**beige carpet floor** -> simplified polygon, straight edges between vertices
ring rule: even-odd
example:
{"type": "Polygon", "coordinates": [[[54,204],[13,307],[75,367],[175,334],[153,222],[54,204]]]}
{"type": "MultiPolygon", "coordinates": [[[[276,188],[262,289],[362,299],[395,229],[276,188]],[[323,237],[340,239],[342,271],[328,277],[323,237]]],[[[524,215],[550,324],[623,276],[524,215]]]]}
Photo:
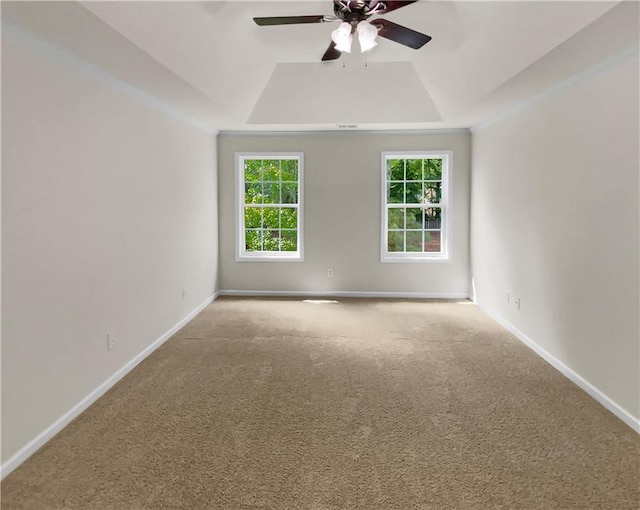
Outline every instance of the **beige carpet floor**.
{"type": "Polygon", "coordinates": [[[577,509],[638,510],[640,503],[639,436],[472,305],[452,302],[351,300],[316,305],[297,299],[222,298],[216,301],[2,482],[2,509],[383,509],[577,509]]]}

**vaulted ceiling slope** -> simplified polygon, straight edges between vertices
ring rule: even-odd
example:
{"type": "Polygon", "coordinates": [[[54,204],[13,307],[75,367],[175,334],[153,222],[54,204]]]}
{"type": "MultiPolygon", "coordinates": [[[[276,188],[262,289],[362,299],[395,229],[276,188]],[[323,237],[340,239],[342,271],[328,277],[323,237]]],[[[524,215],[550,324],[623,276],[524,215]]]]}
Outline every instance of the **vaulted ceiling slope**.
{"type": "Polygon", "coordinates": [[[139,89],[208,127],[223,130],[335,130],[338,123],[358,124],[360,129],[433,129],[470,127],[504,112],[518,104],[635,47],[638,43],[638,2],[548,2],[420,1],[384,15],[388,19],[434,37],[426,46],[416,51],[383,38],[371,52],[345,54],[337,61],[320,63],[335,25],[330,23],[258,27],[251,18],[265,16],[332,14],[332,1],[250,1],[194,2],[2,2],[3,26],[25,31],[139,89]]]}

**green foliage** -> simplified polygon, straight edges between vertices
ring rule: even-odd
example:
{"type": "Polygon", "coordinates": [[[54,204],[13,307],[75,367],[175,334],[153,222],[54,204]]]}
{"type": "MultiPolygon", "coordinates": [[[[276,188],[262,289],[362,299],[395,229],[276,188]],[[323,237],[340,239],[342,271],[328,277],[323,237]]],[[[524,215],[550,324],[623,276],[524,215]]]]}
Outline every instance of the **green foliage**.
{"type": "Polygon", "coordinates": [[[280,181],[280,160],[262,160],[263,174],[263,181],[268,182],[280,181]]]}
{"type": "Polygon", "coordinates": [[[281,181],[291,181],[297,183],[298,179],[298,160],[281,160],[281,181]]]}
{"type": "Polygon", "coordinates": [[[422,218],[422,208],[406,208],[406,229],[423,229],[422,218]]]}
{"type": "Polygon", "coordinates": [[[280,232],[278,230],[274,231],[269,231],[263,230],[263,251],[279,251],[279,245],[280,241],[279,236],[280,232]]]}
{"type": "Polygon", "coordinates": [[[404,252],[404,239],[405,231],[388,231],[388,244],[387,248],[389,252],[404,252]]]}
{"type": "Polygon", "coordinates": [[[413,252],[438,251],[441,225],[441,207],[427,207],[440,204],[442,199],[442,159],[387,159],[387,204],[406,204],[410,207],[388,207],[387,211],[388,245],[388,252],[413,252]],[[425,230],[432,228],[432,232],[425,230]]]}
{"type": "Polygon", "coordinates": [[[257,181],[261,180],[262,174],[262,160],[245,160],[244,176],[244,180],[250,182],[257,181]]]}
{"type": "Polygon", "coordinates": [[[245,230],[245,247],[246,251],[262,251],[262,237],[263,233],[262,230],[245,230]]]}
{"type": "Polygon", "coordinates": [[[392,181],[407,181],[438,180],[442,179],[442,159],[389,159],[387,162],[387,180],[392,181]],[[405,171],[405,160],[406,162],[406,174],[405,171]]]}
{"type": "Polygon", "coordinates": [[[251,204],[262,203],[262,182],[245,182],[245,204],[251,204]]]}
{"type": "Polygon", "coordinates": [[[442,159],[425,159],[424,162],[424,180],[442,180],[442,159]]]}
{"type": "Polygon", "coordinates": [[[245,247],[246,251],[297,251],[297,230],[261,229],[254,230],[245,230],[245,247]]]}
{"type": "Polygon", "coordinates": [[[421,203],[423,198],[422,189],[422,182],[407,182],[405,186],[405,203],[421,203]]]}
{"type": "Polygon", "coordinates": [[[262,208],[252,207],[245,207],[245,228],[250,229],[260,228],[262,225],[262,208]]]}
{"type": "Polygon", "coordinates": [[[404,180],[404,160],[400,159],[396,159],[392,160],[387,160],[387,179],[393,181],[400,181],[404,180]]]}
{"type": "Polygon", "coordinates": [[[281,243],[280,247],[281,251],[297,251],[297,230],[281,230],[281,243]]]}
{"type": "Polygon", "coordinates": [[[280,206],[280,204],[298,204],[298,160],[257,160],[245,160],[244,176],[245,188],[245,247],[246,251],[297,251],[297,241],[298,213],[297,208],[293,207],[280,206]],[[273,207],[250,207],[258,204],[269,204],[273,207]]]}
{"type": "Polygon", "coordinates": [[[404,183],[392,183],[387,183],[387,203],[404,203],[404,183]]]}
{"type": "Polygon", "coordinates": [[[280,203],[280,183],[264,183],[263,186],[262,197],[263,203],[274,204],[280,203]]]}
{"type": "Polygon", "coordinates": [[[298,213],[297,209],[291,208],[280,208],[280,214],[281,228],[286,229],[297,229],[297,213],[298,213]]]}
{"type": "Polygon", "coordinates": [[[422,231],[406,231],[406,252],[423,252],[422,231]]]}
{"type": "Polygon", "coordinates": [[[405,210],[401,208],[389,208],[388,211],[388,226],[387,224],[389,230],[400,229],[404,229],[404,224],[405,210]]]}
{"type": "Polygon", "coordinates": [[[281,186],[281,203],[286,204],[298,204],[298,182],[283,182],[281,186]]]}
{"type": "Polygon", "coordinates": [[[422,181],[422,166],[423,160],[419,159],[411,159],[407,160],[406,167],[406,181],[422,181]]]}

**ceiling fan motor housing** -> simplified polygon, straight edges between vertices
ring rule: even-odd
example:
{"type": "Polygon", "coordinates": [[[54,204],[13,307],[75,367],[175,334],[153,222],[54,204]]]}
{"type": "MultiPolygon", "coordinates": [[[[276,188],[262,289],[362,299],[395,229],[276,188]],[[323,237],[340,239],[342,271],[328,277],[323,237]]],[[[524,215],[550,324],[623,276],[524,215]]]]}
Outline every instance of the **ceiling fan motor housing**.
{"type": "Polygon", "coordinates": [[[359,22],[365,20],[369,15],[369,2],[364,0],[334,0],[334,12],[336,17],[352,25],[352,29],[355,30],[355,28],[359,22]]]}

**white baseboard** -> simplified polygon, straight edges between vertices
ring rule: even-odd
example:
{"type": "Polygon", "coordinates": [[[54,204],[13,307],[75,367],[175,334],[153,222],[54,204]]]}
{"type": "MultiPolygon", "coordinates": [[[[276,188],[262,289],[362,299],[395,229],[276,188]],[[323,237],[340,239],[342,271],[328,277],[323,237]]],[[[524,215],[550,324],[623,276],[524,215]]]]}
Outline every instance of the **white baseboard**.
{"type": "Polygon", "coordinates": [[[640,420],[632,415],[613,400],[577,373],[539,345],[521,331],[515,327],[502,317],[481,304],[476,302],[480,308],[532,350],[593,398],[619,418],[636,432],[640,433],[640,420]]]}
{"type": "Polygon", "coordinates": [[[338,297],[361,298],[386,298],[393,299],[397,298],[412,299],[469,299],[468,293],[429,293],[407,292],[381,292],[359,291],[275,291],[253,290],[223,290],[219,291],[219,296],[230,296],[281,297],[338,297]]]}
{"type": "Polygon", "coordinates": [[[134,368],[171,337],[202,310],[219,296],[219,291],[204,301],[160,337],[132,359],[63,415],[23,447],[0,467],[0,480],[4,478],[32,455],[85,410],[97,400],[134,368]]]}

